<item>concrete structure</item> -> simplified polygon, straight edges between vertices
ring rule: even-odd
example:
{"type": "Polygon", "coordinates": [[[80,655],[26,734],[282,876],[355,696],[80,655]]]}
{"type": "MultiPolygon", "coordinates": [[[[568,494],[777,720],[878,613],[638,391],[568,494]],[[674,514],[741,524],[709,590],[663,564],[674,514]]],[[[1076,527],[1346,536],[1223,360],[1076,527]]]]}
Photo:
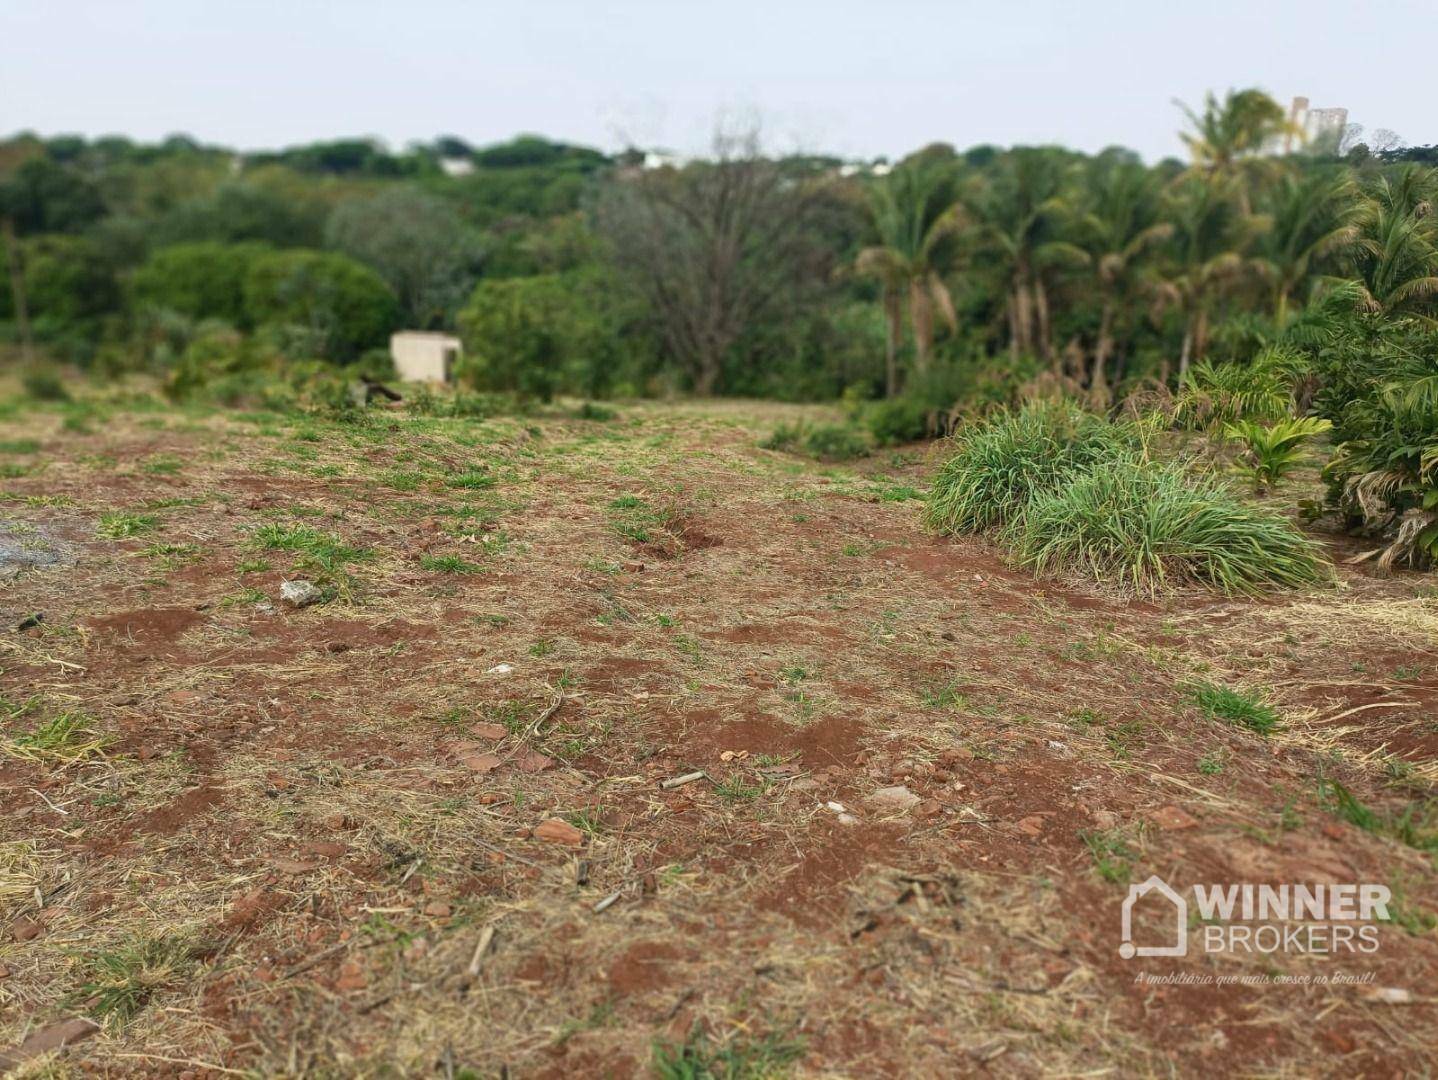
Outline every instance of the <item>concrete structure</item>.
{"type": "MultiPolygon", "coordinates": [[[[1303,133],[1304,144],[1311,149],[1316,149],[1334,153],[1338,150],[1347,126],[1348,110],[1344,108],[1311,108],[1308,97],[1295,96],[1290,109],[1290,122],[1303,133]]],[[[1285,153],[1293,150],[1291,133],[1285,140],[1285,153]]]]}
{"type": "Polygon", "coordinates": [[[390,351],[398,377],[403,381],[449,383],[453,381],[455,364],[461,353],[461,341],[454,336],[440,332],[400,331],[391,336],[390,351]]]}

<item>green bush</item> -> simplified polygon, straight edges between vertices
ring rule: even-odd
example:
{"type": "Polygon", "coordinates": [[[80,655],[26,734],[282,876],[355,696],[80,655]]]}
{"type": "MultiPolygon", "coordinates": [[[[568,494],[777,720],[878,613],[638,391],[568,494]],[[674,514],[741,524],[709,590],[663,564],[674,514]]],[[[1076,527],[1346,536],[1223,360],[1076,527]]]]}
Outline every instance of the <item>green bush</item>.
{"type": "Polygon", "coordinates": [[[36,364],[27,369],[22,375],[21,381],[23,389],[27,396],[36,401],[53,402],[69,401],[71,396],[59,374],[52,366],[36,364]]]}
{"type": "Polygon", "coordinates": [[[511,392],[548,402],[555,394],[567,392],[590,397],[605,396],[632,360],[626,329],[629,316],[603,276],[584,271],[481,281],[457,318],[465,349],[457,372],[460,378],[484,390],[511,392]]]}
{"type": "Polygon", "coordinates": [[[246,278],[255,260],[271,251],[266,245],[255,243],[228,244],[216,242],[199,242],[171,246],[157,251],[135,272],[132,282],[134,299],[141,305],[168,310],[196,319],[220,319],[236,327],[244,327],[247,322],[243,289],[246,278]]]}
{"type": "Polygon", "coordinates": [[[374,271],[343,255],[305,250],[265,252],[254,258],[244,278],[243,291],[245,316],[252,325],[298,328],[324,359],[349,361],[368,349],[382,345],[396,325],[397,303],[394,294],[374,271]]]}
{"type": "Polygon", "coordinates": [[[1248,363],[1213,363],[1206,360],[1196,363],[1185,376],[1175,402],[1175,418],[1182,426],[1194,429],[1226,424],[1244,420],[1275,421],[1290,414],[1293,407],[1295,387],[1308,370],[1308,361],[1302,353],[1286,346],[1273,346],[1263,350],[1248,363]]]}
{"type": "Polygon", "coordinates": [[[976,532],[1001,523],[1020,513],[1031,496],[1065,480],[1086,467],[1139,444],[1139,429],[1133,424],[1114,424],[1062,402],[1035,402],[1014,411],[1006,411],[964,427],[955,438],[956,452],[941,469],[932,486],[923,515],[926,525],[946,533],[976,532]]]}
{"type": "Polygon", "coordinates": [[[1194,582],[1227,593],[1255,594],[1271,587],[1301,587],[1327,582],[1331,572],[1316,546],[1284,516],[1240,502],[1220,481],[1191,473],[1180,463],[1157,461],[1126,451],[1070,475],[1064,484],[1036,493],[1022,514],[1011,519],[1001,535],[1018,564],[1040,575],[1085,576],[1127,591],[1152,595],[1170,586],[1194,582]]]}
{"type": "Polygon", "coordinates": [[[1416,320],[1390,321],[1374,316],[1357,316],[1317,352],[1322,385],[1315,400],[1316,412],[1333,422],[1332,437],[1338,448],[1324,472],[1330,502],[1339,508],[1349,526],[1386,542],[1378,563],[1384,570],[1403,562],[1420,567],[1438,562],[1438,329],[1416,320]]]}
{"type": "Polygon", "coordinates": [[[867,455],[872,449],[870,439],[863,430],[851,424],[829,424],[809,425],[802,423],[782,423],[765,439],[760,442],[760,448],[792,453],[800,453],[826,461],[848,460],[867,455]]]}
{"type": "Polygon", "coordinates": [[[923,439],[928,433],[928,417],[931,410],[924,402],[908,397],[899,397],[874,403],[868,408],[864,416],[864,423],[877,445],[886,446],[923,439]]]}
{"type": "Polygon", "coordinates": [[[803,445],[805,452],[814,457],[828,461],[849,460],[867,455],[871,449],[870,443],[864,432],[854,426],[843,424],[821,424],[808,429],[804,436],[803,445]]]}

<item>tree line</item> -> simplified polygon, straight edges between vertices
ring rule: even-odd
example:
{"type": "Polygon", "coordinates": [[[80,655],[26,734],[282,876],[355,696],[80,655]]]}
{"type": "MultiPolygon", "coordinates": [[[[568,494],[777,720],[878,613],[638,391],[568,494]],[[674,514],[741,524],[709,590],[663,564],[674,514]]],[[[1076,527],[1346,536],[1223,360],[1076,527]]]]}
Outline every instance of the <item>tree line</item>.
{"type": "Polygon", "coordinates": [[[480,387],[524,394],[740,393],[788,398],[894,398],[940,408],[1041,377],[1103,405],[1142,385],[1177,386],[1200,361],[1248,359],[1344,282],[1359,310],[1430,324],[1438,313],[1438,218],[1430,213],[1438,183],[1430,151],[1304,146],[1283,108],[1258,90],[1240,90],[1182,112],[1187,159],[1148,164],[1120,147],[1091,156],[1056,147],[927,146],[899,162],[850,167],[835,158],[766,154],[755,132],[723,132],[703,159],[649,167],[639,151],[612,156],[531,136],[480,149],[450,135],[394,154],[371,140],[343,140],[248,155],[178,137],[147,147],[124,140],[19,135],[0,144],[0,236],[10,288],[0,291],[0,340],[102,372],[148,370],[189,387],[249,373],[276,375],[317,363],[383,370],[386,335],[396,328],[453,329],[466,339],[465,378],[480,387]]]}

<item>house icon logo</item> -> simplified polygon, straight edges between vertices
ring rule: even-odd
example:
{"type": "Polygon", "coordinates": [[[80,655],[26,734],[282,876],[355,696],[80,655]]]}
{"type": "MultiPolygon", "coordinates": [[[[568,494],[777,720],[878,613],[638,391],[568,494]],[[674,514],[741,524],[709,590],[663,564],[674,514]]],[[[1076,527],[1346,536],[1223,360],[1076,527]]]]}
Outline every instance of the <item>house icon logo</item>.
{"type": "Polygon", "coordinates": [[[1121,925],[1122,942],[1119,951],[1122,958],[1129,959],[1136,957],[1184,957],[1187,952],[1187,901],[1156,874],[1140,884],[1131,885],[1122,906],[1121,925]],[[1132,915],[1136,902],[1155,890],[1170,902],[1174,910],[1174,944],[1170,946],[1136,946],[1132,939],[1132,915]]]}

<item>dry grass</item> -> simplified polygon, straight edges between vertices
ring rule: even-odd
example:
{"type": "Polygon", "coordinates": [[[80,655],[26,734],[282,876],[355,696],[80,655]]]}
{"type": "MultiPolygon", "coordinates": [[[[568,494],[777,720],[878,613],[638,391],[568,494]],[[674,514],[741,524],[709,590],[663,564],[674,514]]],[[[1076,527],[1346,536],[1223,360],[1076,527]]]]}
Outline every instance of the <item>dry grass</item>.
{"type": "MultiPolygon", "coordinates": [[[[1,1047],[68,1011],[97,1013],[106,988],[132,1003],[62,1061],[94,1071],[308,1076],[637,1074],[651,1069],[654,1043],[759,1062],[773,1047],[801,1047],[779,1070],[815,1076],[1159,1073],[1177,1059],[1277,1076],[1418,1066],[1432,1007],[1379,1007],[1339,988],[1153,991],[1135,985],[1115,946],[1122,886],[1102,877],[1081,832],[1113,839],[1111,878],[1348,874],[1405,879],[1421,910],[1434,886],[1433,869],[1380,837],[1338,826],[1313,795],[1324,769],[1374,803],[1413,795],[1434,780],[1421,716],[1435,707],[1431,604],[1411,578],[1380,580],[1347,570],[1344,598],[1136,606],[1031,581],[978,540],[934,541],[919,530],[915,498],[932,468],[921,448],[836,469],[756,448],[768,428],[806,415],[797,406],[627,404],[610,424],[543,417],[474,422],[389,416],[376,428],[161,412],[116,415],[78,435],[44,412],[11,423],[42,443],[43,470],[6,483],[1,511],[75,543],[76,568],[24,574],[5,609],[47,612],[41,627],[0,636],[0,695],[36,704],[0,719],[4,777],[17,812],[0,821],[1,1047]],[[1182,689],[1196,678],[1269,691],[1283,722],[1268,738],[1200,715],[1182,689]],[[280,580],[302,573],[332,590],[325,604],[292,612],[275,603],[280,580]],[[102,513],[151,514],[155,530],[135,539],[96,537],[102,513]],[[615,526],[629,496],[656,515],[660,543],[615,526]],[[24,741],[62,715],[86,717],[47,753],[24,741]],[[922,801],[898,812],[869,803],[874,789],[904,784],[922,801]],[[579,847],[546,841],[536,829],[557,818],[579,829],[579,847]],[[666,791],[659,782],[697,769],[706,778],[666,791]],[[180,461],[179,471],[145,472],[155,458],[180,461]],[[1175,807],[1196,824],[1165,828],[1175,807]]],[[[1420,986],[1438,964],[1433,940],[1394,928],[1366,967],[1383,986],[1420,986]]],[[[1198,959],[1193,970],[1254,972],[1251,958],[1198,959]]]]}

